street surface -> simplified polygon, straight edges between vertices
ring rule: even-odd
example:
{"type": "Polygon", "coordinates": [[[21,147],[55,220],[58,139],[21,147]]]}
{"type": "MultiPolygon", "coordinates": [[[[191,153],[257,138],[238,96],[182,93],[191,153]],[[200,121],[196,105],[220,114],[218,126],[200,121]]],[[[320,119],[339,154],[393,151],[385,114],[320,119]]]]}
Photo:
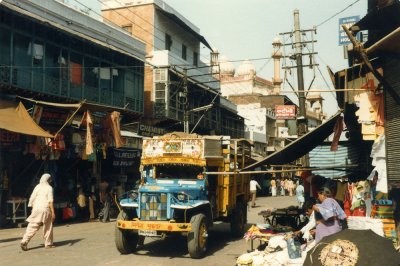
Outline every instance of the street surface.
{"type": "MultiPolygon", "coordinates": [[[[56,248],[48,249],[43,248],[42,231],[38,232],[28,245],[29,250],[25,252],[21,250],[19,243],[26,228],[0,229],[0,257],[1,265],[13,266],[22,265],[55,265],[59,266],[68,265],[144,265],[148,266],[167,265],[199,265],[203,266],[216,265],[235,265],[236,258],[248,250],[249,243],[242,239],[238,239],[230,237],[228,224],[217,224],[210,230],[207,255],[201,259],[191,259],[187,251],[186,238],[169,238],[162,240],[154,240],[146,237],[145,245],[135,253],[127,255],[120,255],[114,245],[114,222],[106,223],[91,222],[87,223],[80,223],[56,225],[54,229],[54,236],[56,248]]],[[[259,211],[269,208],[282,208],[297,204],[296,197],[258,197],[256,208],[249,208],[248,219],[248,225],[264,222],[262,216],[257,216],[259,211]]]]}

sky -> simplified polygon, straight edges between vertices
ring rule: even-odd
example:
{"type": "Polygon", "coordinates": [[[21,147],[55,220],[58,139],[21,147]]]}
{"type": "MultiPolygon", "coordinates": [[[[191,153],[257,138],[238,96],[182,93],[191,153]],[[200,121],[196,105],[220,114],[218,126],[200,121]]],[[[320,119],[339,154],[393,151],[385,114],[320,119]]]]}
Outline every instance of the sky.
{"type": "MultiPolygon", "coordinates": [[[[311,88],[318,89],[334,89],[327,71],[327,64],[335,72],[347,67],[347,62],[344,58],[343,47],[338,45],[339,18],[354,16],[364,17],[367,10],[367,0],[361,0],[351,6],[357,0],[163,0],[199,28],[201,33],[212,47],[217,48],[220,54],[225,56],[230,60],[239,60],[265,58],[270,57],[273,50],[272,45],[273,39],[280,33],[293,31],[294,26],[293,11],[298,8],[300,15],[300,28],[304,30],[311,29],[342,10],[349,6],[346,10],[317,27],[315,50],[318,54],[315,58],[326,81],[326,83],[316,68],[316,78],[311,88]]],[[[273,76],[273,61],[266,59],[252,61],[256,68],[258,76],[270,80],[273,76]]],[[[321,92],[324,99],[324,111],[330,115],[334,114],[337,110],[336,101],[332,92],[321,92]]],[[[313,75],[312,70],[304,67],[305,82],[304,87],[309,88],[313,75]]],[[[288,79],[293,86],[297,88],[296,72],[292,71],[290,76],[288,72],[288,79]]],[[[201,59],[209,63],[209,50],[203,49],[201,59]]],[[[287,91],[291,90],[287,82],[281,90],[287,91]]],[[[294,93],[286,93],[293,100],[297,102],[294,93]]],[[[303,64],[308,64],[309,60],[304,57],[303,64]]],[[[241,62],[233,62],[234,66],[238,66],[241,62]]]]}

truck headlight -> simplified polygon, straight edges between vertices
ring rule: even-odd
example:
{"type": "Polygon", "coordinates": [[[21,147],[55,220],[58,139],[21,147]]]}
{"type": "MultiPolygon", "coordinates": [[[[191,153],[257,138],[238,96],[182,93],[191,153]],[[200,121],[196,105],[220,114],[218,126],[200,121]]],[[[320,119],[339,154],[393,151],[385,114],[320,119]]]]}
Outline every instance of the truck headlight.
{"type": "Polygon", "coordinates": [[[138,197],[138,193],[134,191],[133,191],[129,194],[129,198],[132,200],[136,200],[138,197]]]}
{"type": "Polygon", "coordinates": [[[187,201],[188,199],[188,195],[184,193],[180,193],[177,195],[177,199],[180,201],[187,201]]]}

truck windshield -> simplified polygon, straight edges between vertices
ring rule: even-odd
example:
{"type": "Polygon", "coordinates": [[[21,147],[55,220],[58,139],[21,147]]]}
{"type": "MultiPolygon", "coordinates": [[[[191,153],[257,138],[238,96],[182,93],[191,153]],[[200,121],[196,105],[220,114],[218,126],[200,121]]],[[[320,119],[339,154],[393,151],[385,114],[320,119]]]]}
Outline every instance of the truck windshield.
{"type": "Polygon", "coordinates": [[[202,174],[204,170],[203,167],[196,166],[168,165],[160,165],[154,167],[155,173],[156,173],[155,177],[158,179],[201,179],[203,178],[203,174],[202,174]]]}

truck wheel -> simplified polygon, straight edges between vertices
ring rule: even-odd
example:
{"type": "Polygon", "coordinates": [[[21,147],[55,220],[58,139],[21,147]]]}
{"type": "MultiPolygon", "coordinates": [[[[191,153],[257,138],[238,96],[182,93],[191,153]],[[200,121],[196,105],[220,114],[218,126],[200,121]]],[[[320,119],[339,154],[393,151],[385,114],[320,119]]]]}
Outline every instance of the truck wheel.
{"type": "Polygon", "coordinates": [[[188,245],[188,250],[191,257],[192,258],[199,258],[203,257],[206,251],[208,232],[207,218],[204,214],[200,213],[193,216],[190,221],[192,228],[187,237],[188,245]]]}
{"type": "Polygon", "coordinates": [[[235,209],[231,217],[231,225],[230,227],[232,236],[236,237],[240,237],[244,235],[245,231],[245,228],[247,220],[247,212],[246,205],[242,204],[237,204],[235,209]]]}
{"type": "MultiPolygon", "coordinates": [[[[117,250],[122,254],[127,254],[131,253],[135,251],[139,241],[139,235],[135,232],[132,230],[127,230],[121,229],[116,226],[115,229],[115,242],[117,250]]],[[[118,216],[116,220],[128,220],[128,218],[127,214],[123,211],[121,211],[118,216]]]]}

